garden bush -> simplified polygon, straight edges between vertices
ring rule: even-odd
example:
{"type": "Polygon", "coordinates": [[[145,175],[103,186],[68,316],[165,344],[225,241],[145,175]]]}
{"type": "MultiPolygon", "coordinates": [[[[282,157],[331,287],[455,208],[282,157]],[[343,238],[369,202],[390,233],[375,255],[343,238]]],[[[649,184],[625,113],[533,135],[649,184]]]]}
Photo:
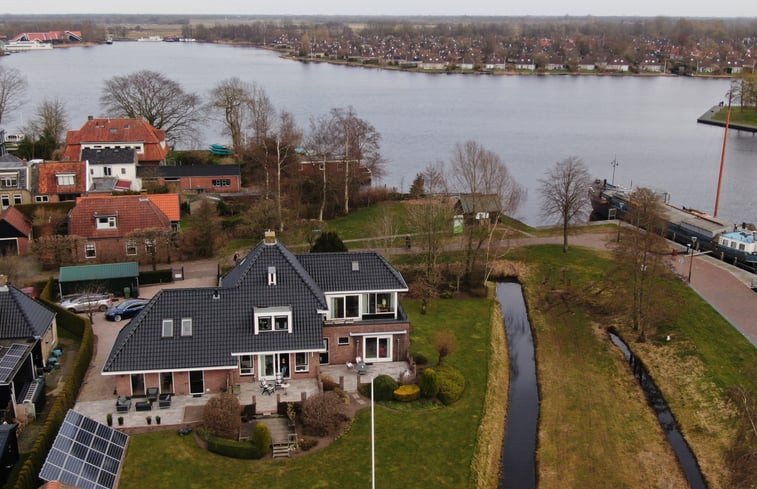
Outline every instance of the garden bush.
{"type": "Polygon", "coordinates": [[[211,398],[207,403],[203,411],[203,424],[210,434],[216,436],[236,439],[238,435],[241,422],[241,408],[237,397],[230,392],[226,392],[211,398]]]}
{"type": "Polygon", "coordinates": [[[376,377],[373,382],[374,386],[374,395],[376,401],[388,401],[393,399],[393,393],[398,388],[398,384],[391,376],[383,374],[376,377]]]}
{"type": "Polygon", "coordinates": [[[437,397],[439,390],[439,386],[437,374],[435,369],[431,368],[426,368],[423,372],[420,377],[420,388],[422,393],[424,397],[429,398],[433,398],[437,397]]]}
{"type": "Polygon", "coordinates": [[[414,362],[418,365],[424,365],[428,364],[428,360],[426,356],[420,353],[417,353],[413,355],[414,362]]]}
{"type": "Polygon", "coordinates": [[[451,404],[460,399],[465,388],[465,379],[460,371],[452,367],[447,366],[443,366],[436,369],[436,374],[439,387],[438,398],[446,405],[451,404]]]}
{"type": "Polygon", "coordinates": [[[416,400],[420,397],[420,386],[413,384],[409,384],[407,385],[403,385],[396,389],[393,394],[394,398],[398,401],[405,402],[410,402],[416,400]]]}
{"type": "Polygon", "coordinates": [[[335,433],[340,424],[348,419],[345,410],[346,407],[339,395],[332,391],[315,395],[303,401],[301,417],[305,429],[311,433],[318,436],[323,436],[335,433]]]}
{"type": "Polygon", "coordinates": [[[321,379],[323,386],[323,390],[326,391],[332,391],[340,385],[331,377],[327,375],[323,375],[321,379]]]}
{"type": "Polygon", "coordinates": [[[207,447],[210,452],[220,455],[233,458],[242,459],[251,459],[262,458],[258,456],[259,451],[252,443],[248,441],[237,441],[210,435],[207,438],[207,447]]]}
{"type": "Polygon", "coordinates": [[[316,446],[318,442],[318,438],[305,437],[301,437],[298,443],[299,447],[302,451],[307,451],[316,446]]]}
{"type": "Polygon", "coordinates": [[[271,435],[268,426],[264,423],[258,421],[253,431],[251,439],[251,444],[253,448],[253,452],[254,458],[258,459],[264,457],[269,451],[272,441],[271,435]]]}

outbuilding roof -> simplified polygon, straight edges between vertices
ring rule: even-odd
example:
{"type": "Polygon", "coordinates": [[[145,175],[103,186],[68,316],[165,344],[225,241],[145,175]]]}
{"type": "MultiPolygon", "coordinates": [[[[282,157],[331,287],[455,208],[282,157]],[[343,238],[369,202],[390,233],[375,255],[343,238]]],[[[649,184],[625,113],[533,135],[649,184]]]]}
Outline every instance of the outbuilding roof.
{"type": "Polygon", "coordinates": [[[112,263],[93,265],[72,266],[60,267],[59,272],[59,282],[72,282],[90,280],[102,280],[127,277],[127,278],[139,276],[138,262],[124,262],[122,263],[112,263]]]}
{"type": "Polygon", "coordinates": [[[55,317],[55,313],[50,309],[13,286],[9,284],[0,287],[0,339],[16,339],[33,337],[40,338],[44,335],[55,317]]]}

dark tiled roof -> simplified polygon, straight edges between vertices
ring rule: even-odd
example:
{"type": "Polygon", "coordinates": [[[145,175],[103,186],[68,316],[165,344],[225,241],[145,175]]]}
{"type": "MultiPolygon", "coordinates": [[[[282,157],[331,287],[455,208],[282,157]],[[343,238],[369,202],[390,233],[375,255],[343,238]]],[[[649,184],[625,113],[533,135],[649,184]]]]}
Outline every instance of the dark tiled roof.
{"type": "Polygon", "coordinates": [[[145,308],[120,331],[102,372],[133,372],[137,371],[223,367],[233,367],[237,363],[232,354],[279,351],[306,350],[314,351],[322,348],[322,320],[317,311],[326,309],[325,297],[290,251],[280,244],[268,245],[260,243],[237,268],[224,278],[224,286],[217,288],[167,289],[157,294],[145,308]],[[266,332],[254,335],[254,307],[292,306],[293,332],[266,332]],[[174,335],[170,338],[162,338],[162,319],[174,319],[174,335]],[[182,318],[192,318],[192,335],[182,337],[180,333],[182,318]],[[268,267],[276,267],[277,285],[268,285],[268,267]]]}
{"type": "Polygon", "coordinates": [[[407,285],[401,275],[380,254],[373,252],[348,252],[344,253],[318,253],[298,254],[296,257],[316,283],[326,292],[384,290],[407,290],[407,285]],[[353,262],[357,263],[357,270],[353,270],[353,262]]]}
{"type": "Polygon", "coordinates": [[[43,336],[55,317],[55,313],[11,285],[0,287],[0,339],[39,337],[43,336]]]}
{"type": "Polygon", "coordinates": [[[235,176],[239,176],[241,172],[239,165],[187,165],[183,166],[171,166],[137,167],[137,176],[141,178],[170,178],[193,177],[235,176]]]}
{"type": "Polygon", "coordinates": [[[493,213],[498,212],[501,208],[499,197],[495,194],[460,194],[457,204],[464,214],[467,214],[481,212],[489,212],[493,213]]]}
{"type": "Polygon", "coordinates": [[[87,161],[91,164],[126,164],[135,162],[135,151],[131,148],[103,148],[99,149],[89,148],[84,148],[81,153],[81,159],[87,161]]]}

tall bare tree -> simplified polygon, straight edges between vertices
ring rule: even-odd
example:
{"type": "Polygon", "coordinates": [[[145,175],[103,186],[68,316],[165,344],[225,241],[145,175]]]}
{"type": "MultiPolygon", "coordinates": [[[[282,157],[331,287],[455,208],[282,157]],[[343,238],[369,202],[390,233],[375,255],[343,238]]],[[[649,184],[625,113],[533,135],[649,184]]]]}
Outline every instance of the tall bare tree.
{"type": "Polygon", "coordinates": [[[308,134],[306,143],[308,156],[322,162],[320,166],[321,174],[321,201],[319,211],[319,221],[323,221],[328,191],[328,180],[327,163],[339,150],[339,145],[335,138],[336,125],[334,120],[330,113],[316,117],[311,117],[310,122],[310,129],[308,134]]]}
{"type": "Polygon", "coordinates": [[[616,283],[625,285],[616,289],[621,299],[614,301],[626,310],[640,341],[645,341],[649,332],[653,327],[669,318],[673,310],[671,297],[655,293],[661,283],[669,274],[663,258],[669,255],[669,248],[665,239],[666,222],[663,216],[663,205],[659,195],[647,188],[639,188],[630,195],[629,223],[633,225],[623,227],[621,237],[615,246],[616,283]]]}
{"type": "Polygon", "coordinates": [[[21,72],[14,68],[7,68],[0,65],[0,125],[7,115],[21,106],[23,102],[23,95],[27,86],[27,81],[21,72]]]}
{"type": "Polygon", "coordinates": [[[142,118],[155,127],[165,131],[167,139],[173,143],[180,140],[189,140],[194,138],[196,128],[202,118],[200,97],[192,93],[185,92],[179,83],[158,72],[147,70],[142,70],[127,75],[115,76],[105,81],[100,98],[100,103],[110,115],[132,118],[142,118]]]}
{"type": "Polygon", "coordinates": [[[445,165],[443,161],[437,161],[439,162],[427,164],[421,174],[424,184],[424,192],[428,195],[448,194],[448,185],[445,173],[445,165]]]}
{"type": "Polygon", "coordinates": [[[265,90],[255,84],[252,84],[252,92],[249,104],[250,122],[250,128],[252,132],[252,140],[259,145],[268,137],[271,127],[276,116],[276,111],[265,90]]]}
{"type": "MultiPolygon", "coordinates": [[[[282,173],[285,167],[294,157],[295,149],[302,139],[302,134],[297,126],[293,115],[287,111],[282,111],[278,116],[277,122],[270,137],[264,139],[263,142],[267,159],[273,155],[273,163],[276,173],[276,204],[279,230],[283,233],[284,227],[284,223],[282,209],[282,173]]],[[[266,184],[268,177],[268,173],[266,170],[266,184]]],[[[266,186],[266,196],[268,192],[266,186]]]]}
{"type": "Polygon", "coordinates": [[[572,156],[557,163],[547,171],[544,179],[539,179],[542,201],[541,210],[544,218],[557,218],[562,225],[563,233],[563,252],[568,253],[568,236],[569,226],[582,218],[586,217],[590,202],[588,192],[591,182],[591,177],[586,166],[580,158],[572,156]]]}
{"type": "Polygon", "coordinates": [[[479,252],[484,245],[490,246],[501,217],[516,210],[525,196],[525,189],[513,179],[509,171],[498,155],[486,149],[478,143],[470,141],[455,144],[450,162],[452,176],[456,191],[469,195],[475,212],[482,210],[476,208],[495,199],[498,205],[497,209],[486,209],[489,214],[487,219],[481,219],[475,224],[465,225],[466,278],[470,278],[470,274],[474,269],[479,252]]]}
{"type": "Polygon", "coordinates": [[[211,91],[208,105],[211,111],[223,113],[224,131],[231,137],[233,149],[238,152],[245,146],[245,129],[249,122],[249,108],[253,95],[254,86],[235,77],[220,81],[211,91]]]}
{"type": "Polygon", "coordinates": [[[65,133],[68,127],[65,103],[62,99],[56,97],[52,99],[45,99],[38,105],[35,116],[32,122],[35,134],[47,135],[52,138],[56,146],[60,145],[63,141],[65,133]]]}
{"type": "Polygon", "coordinates": [[[444,238],[450,235],[453,213],[453,208],[444,198],[430,197],[417,203],[406,205],[408,223],[414,234],[416,242],[422,248],[423,263],[425,267],[425,275],[427,280],[434,276],[440,254],[443,250],[444,238]]]}

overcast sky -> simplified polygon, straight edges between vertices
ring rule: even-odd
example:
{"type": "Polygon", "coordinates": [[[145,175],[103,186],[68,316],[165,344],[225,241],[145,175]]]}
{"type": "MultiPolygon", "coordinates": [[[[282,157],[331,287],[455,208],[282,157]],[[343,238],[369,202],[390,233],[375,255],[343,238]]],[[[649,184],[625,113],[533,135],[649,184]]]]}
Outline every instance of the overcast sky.
{"type": "Polygon", "coordinates": [[[13,2],[6,0],[0,6],[1,13],[13,4],[13,11],[6,13],[55,14],[78,13],[126,13],[256,15],[445,15],[508,16],[539,15],[558,16],[566,15],[577,16],[650,16],[689,17],[757,17],[757,0],[732,0],[723,2],[698,0],[637,0],[633,1],[601,0],[540,0],[534,1],[494,0],[303,0],[135,0],[116,2],[105,0],[34,0],[26,2],[13,2]]]}

